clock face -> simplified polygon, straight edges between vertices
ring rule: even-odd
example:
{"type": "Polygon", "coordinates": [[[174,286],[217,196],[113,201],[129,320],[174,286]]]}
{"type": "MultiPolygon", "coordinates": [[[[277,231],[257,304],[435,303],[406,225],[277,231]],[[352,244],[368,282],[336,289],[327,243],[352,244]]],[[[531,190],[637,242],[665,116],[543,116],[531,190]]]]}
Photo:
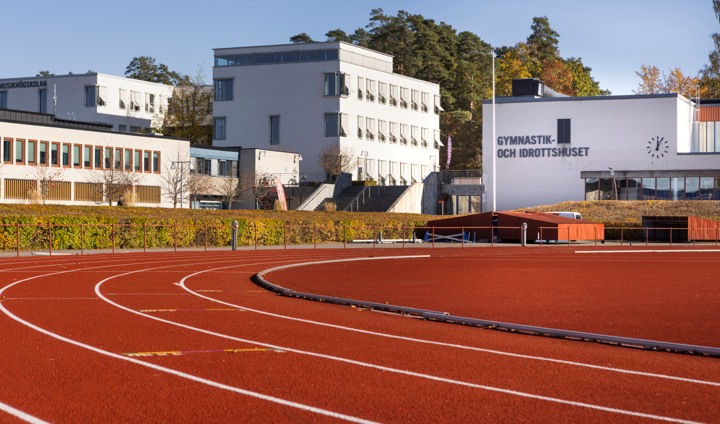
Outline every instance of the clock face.
{"type": "Polygon", "coordinates": [[[647,142],[647,151],[650,156],[654,158],[658,158],[663,157],[668,153],[669,143],[665,138],[658,136],[653,138],[647,142]]]}

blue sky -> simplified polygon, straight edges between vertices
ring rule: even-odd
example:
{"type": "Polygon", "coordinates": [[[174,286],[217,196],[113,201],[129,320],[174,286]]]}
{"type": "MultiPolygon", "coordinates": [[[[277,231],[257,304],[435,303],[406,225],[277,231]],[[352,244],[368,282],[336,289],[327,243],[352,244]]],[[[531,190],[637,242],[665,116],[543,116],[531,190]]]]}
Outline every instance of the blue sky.
{"type": "Polygon", "coordinates": [[[552,28],[559,33],[559,47],[562,57],[581,57],[601,86],[615,94],[631,94],[638,88],[639,80],[635,74],[642,64],[658,66],[664,73],[678,66],[686,75],[694,75],[707,64],[713,45],[710,35],[720,31],[720,24],[714,15],[711,0],[413,0],[376,1],[264,0],[208,0],[197,2],[123,0],[116,2],[89,0],[9,1],[1,7],[4,25],[3,40],[0,44],[0,78],[30,77],[43,70],[58,74],[96,72],[122,76],[134,56],[151,56],[171,69],[192,76],[202,73],[206,81],[212,81],[213,48],[288,43],[291,36],[305,31],[318,41],[323,41],[328,30],[339,28],[349,33],[368,24],[372,8],[382,8],[387,15],[395,15],[400,9],[448,24],[458,31],[471,31],[493,46],[512,45],[529,37],[533,17],[547,16],[552,28]]]}

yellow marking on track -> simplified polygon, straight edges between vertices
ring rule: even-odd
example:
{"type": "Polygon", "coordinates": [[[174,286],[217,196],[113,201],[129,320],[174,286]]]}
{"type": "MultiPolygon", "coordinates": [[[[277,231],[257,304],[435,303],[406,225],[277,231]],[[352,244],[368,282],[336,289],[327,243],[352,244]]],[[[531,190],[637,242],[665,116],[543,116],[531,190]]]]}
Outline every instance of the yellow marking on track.
{"type": "Polygon", "coordinates": [[[145,310],[140,310],[140,312],[146,312],[144,313],[155,312],[175,312],[178,310],[176,309],[147,309],[145,310]]]}
{"type": "Polygon", "coordinates": [[[124,355],[132,357],[148,357],[171,356],[181,356],[190,354],[207,353],[236,353],[259,352],[276,352],[283,353],[283,350],[270,348],[232,348],[228,349],[201,350],[183,351],[166,351],[144,352],[138,352],[124,353],[124,355]]]}

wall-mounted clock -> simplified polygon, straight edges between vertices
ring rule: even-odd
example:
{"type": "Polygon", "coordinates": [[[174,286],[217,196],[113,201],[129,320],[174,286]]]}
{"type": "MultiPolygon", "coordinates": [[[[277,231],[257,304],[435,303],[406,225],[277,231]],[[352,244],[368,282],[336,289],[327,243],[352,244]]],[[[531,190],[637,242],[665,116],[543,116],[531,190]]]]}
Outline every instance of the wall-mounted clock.
{"type": "Polygon", "coordinates": [[[668,153],[669,146],[669,142],[663,137],[658,136],[653,138],[647,142],[647,151],[650,156],[654,158],[658,158],[663,157],[668,153]]]}

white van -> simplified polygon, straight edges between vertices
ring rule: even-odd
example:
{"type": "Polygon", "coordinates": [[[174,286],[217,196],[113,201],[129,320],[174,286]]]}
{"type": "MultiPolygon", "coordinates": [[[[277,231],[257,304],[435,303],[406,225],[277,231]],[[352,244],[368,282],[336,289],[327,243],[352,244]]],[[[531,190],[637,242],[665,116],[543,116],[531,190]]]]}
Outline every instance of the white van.
{"type": "Polygon", "coordinates": [[[582,220],[582,216],[581,214],[577,212],[567,211],[553,211],[549,212],[544,212],[546,213],[556,215],[567,218],[582,220]]]}

